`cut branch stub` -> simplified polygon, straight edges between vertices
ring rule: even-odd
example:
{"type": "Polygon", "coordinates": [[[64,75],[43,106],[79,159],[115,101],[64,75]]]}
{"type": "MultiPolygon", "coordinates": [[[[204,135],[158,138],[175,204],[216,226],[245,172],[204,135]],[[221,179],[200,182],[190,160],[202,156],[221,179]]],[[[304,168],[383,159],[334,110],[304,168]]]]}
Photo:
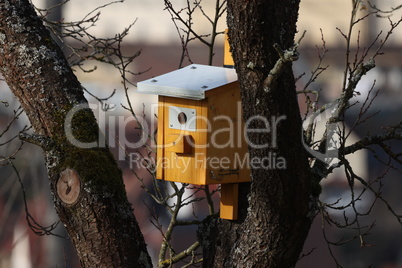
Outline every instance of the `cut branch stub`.
{"type": "Polygon", "coordinates": [[[77,200],[79,196],[81,189],[81,184],[80,179],[78,174],[75,170],[68,168],[65,169],[65,170],[61,172],[59,178],[57,182],[57,194],[61,201],[62,201],[66,204],[70,205],[75,203],[77,200]]]}

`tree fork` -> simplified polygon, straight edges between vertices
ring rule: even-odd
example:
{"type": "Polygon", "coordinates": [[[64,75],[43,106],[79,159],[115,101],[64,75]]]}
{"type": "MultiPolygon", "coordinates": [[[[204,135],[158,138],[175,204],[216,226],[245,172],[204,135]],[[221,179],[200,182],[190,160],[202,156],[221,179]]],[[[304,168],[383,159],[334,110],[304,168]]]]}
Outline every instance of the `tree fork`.
{"type": "MultiPolygon", "coordinates": [[[[83,267],[153,267],[131,206],[127,199],[121,172],[108,148],[79,148],[71,144],[64,130],[65,119],[69,111],[74,107],[87,105],[82,88],[57,44],[51,39],[50,35],[28,0],[11,0],[0,3],[0,70],[12,92],[19,100],[33,127],[35,134],[31,135],[23,134],[19,137],[25,140],[41,146],[44,150],[52,194],[56,210],[76,248],[83,267]]],[[[71,135],[82,143],[97,142],[99,129],[92,111],[84,108],[76,112],[71,121],[71,135]]]]}
{"type": "MultiPolygon", "coordinates": [[[[302,122],[300,117],[294,78],[291,67],[291,62],[284,61],[278,54],[278,48],[289,49],[293,47],[299,5],[299,1],[249,0],[251,1],[228,1],[228,10],[227,19],[229,30],[229,39],[239,80],[245,121],[256,116],[268,119],[281,116],[287,117],[278,124],[276,141],[278,146],[258,149],[249,146],[250,159],[258,158],[262,159],[272,152],[286,158],[286,169],[251,169],[251,185],[240,185],[240,200],[239,220],[231,222],[217,219],[208,218],[199,232],[204,252],[204,267],[293,267],[298,259],[314,216],[311,200],[310,170],[301,139],[302,122]],[[280,72],[274,69],[279,60],[280,72]]],[[[259,133],[249,133],[249,139],[255,144],[274,144],[270,136],[259,133]]],[[[252,120],[249,128],[263,129],[264,125],[259,120],[252,120]]]]}

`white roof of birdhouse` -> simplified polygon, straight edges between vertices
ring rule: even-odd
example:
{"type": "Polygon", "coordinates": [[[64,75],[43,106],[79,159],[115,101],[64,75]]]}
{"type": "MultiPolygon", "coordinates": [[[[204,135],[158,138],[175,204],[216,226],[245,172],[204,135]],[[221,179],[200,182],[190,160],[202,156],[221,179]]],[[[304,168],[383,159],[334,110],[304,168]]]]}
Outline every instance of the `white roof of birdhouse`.
{"type": "Polygon", "coordinates": [[[137,83],[137,92],[145,93],[189,99],[195,99],[200,100],[205,98],[205,94],[206,92],[230,83],[237,81],[237,75],[234,69],[197,64],[193,64],[186,67],[137,83]]]}

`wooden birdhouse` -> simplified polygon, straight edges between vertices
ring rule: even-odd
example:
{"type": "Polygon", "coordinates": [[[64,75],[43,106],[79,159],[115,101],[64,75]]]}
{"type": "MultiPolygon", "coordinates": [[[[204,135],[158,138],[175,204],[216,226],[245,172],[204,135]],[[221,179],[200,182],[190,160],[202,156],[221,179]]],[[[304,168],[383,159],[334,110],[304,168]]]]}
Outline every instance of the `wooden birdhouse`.
{"type": "MultiPolygon", "coordinates": [[[[162,180],[201,185],[216,184],[221,184],[221,206],[220,217],[227,219],[237,219],[238,183],[250,181],[250,175],[248,154],[239,87],[236,71],[232,68],[226,68],[194,64],[181,69],[138,83],[138,92],[154,94],[158,95],[157,167],[156,178],[162,180]]],[[[228,67],[233,67],[233,61],[230,54],[227,40],[226,39],[224,65],[228,67]]]]}
{"type": "Polygon", "coordinates": [[[214,184],[222,184],[221,203],[221,217],[232,219],[237,218],[237,183],[250,181],[250,172],[248,166],[247,150],[240,98],[240,92],[236,73],[234,69],[193,64],[184,68],[144,81],[138,83],[138,92],[155,94],[159,96],[158,101],[157,168],[156,177],[162,180],[201,185],[214,184]],[[235,201],[236,206],[232,207],[235,201]]]}

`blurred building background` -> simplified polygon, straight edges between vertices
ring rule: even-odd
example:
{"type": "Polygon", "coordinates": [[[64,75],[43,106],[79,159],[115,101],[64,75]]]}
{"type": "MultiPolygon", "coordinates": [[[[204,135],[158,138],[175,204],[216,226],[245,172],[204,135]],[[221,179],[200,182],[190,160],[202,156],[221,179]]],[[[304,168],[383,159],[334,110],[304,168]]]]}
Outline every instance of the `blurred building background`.
{"type": "MultiPolygon", "coordinates": [[[[181,50],[180,39],[168,13],[164,8],[163,1],[131,0],[101,9],[101,20],[89,31],[98,37],[108,37],[122,31],[129,24],[136,21],[124,45],[124,51],[142,50],[141,55],[134,62],[133,71],[150,70],[133,78],[133,83],[178,69],[181,50]]],[[[80,267],[69,240],[52,236],[36,236],[27,226],[21,188],[15,173],[10,166],[0,167],[0,267],[80,267]]],[[[345,41],[339,31],[347,33],[350,19],[351,1],[324,1],[302,0],[298,25],[299,33],[307,31],[300,48],[301,58],[294,64],[295,76],[306,73],[297,83],[301,89],[308,76],[318,63],[317,48],[322,46],[322,31],[328,52],[324,63],[331,66],[310,88],[316,90],[323,89],[323,102],[338,97],[341,89],[345,62],[345,41]]],[[[363,99],[376,79],[375,88],[381,88],[381,92],[372,105],[373,112],[381,109],[381,113],[354,130],[352,139],[357,140],[365,135],[378,133],[382,128],[401,121],[402,107],[402,28],[397,28],[384,50],[385,54],[377,59],[377,68],[369,72],[358,87],[363,99]]],[[[364,217],[363,224],[370,225],[374,220],[377,226],[366,240],[374,246],[361,248],[358,239],[344,246],[331,248],[343,267],[377,267],[381,268],[402,267],[402,228],[384,205],[378,202],[371,216],[364,217]]],[[[48,183],[41,150],[34,146],[25,143],[23,150],[18,153],[14,162],[19,171],[26,190],[29,211],[38,222],[45,226],[58,221],[52,203],[48,188],[48,183]]],[[[89,91],[101,97],[106,97],[116,88],[118,93],[108,102],[116,104],[116,109],[109,116],[126,118],[130,123],[122,129],[115,125],[117,131],[124,131],[125,135],[136,137],[134,120],[120,107],[127,102],[121,89],[120,73],[112,67],[96,63],[87,63],[98,66],[98,70],[89,74],[76,70],[78,78],[89,91]]],[[[157,256],[161,239],[159,232],[150,224],[148,211],[143,202],[151,202],[149,197],[141,190],[139,182],[128,169],[129,163],[120,159],[119,164],[123,168],[127,192],[153,257],[157,256]]],[[[314,224],[304,249],[305,253],[315,249],[310,255],[303,258],[298,264],[297,268],[336,267],[322,235],[322,221],[319,215],[314,224]]],[[[348,201],[349,195],[348,183],[340,171],[336,171],[331,177],[323,181],[322,199],[327,202],[334,202],[341,197],[348,201]]],[[[384,173],[386,168],[368,153],[355,154],[350,160],[356,167],[356,172],[368,181],[384,173]]],[[[61,16],[64,21],[78,21],[98,6],[109,3],[111,1],[80,1],[72,0],[63,6],[61,16]]],[[[361,48],[368,46],[382,30],[384,37],[390,25],[388,19],[377,19],[373,17],[359,24],[361,48]]],[[[400,192],[402,188],[401,172],[390,170],[384,181],[383,194],[396,209],[402,204],[400,192]]],[[[0,132],[4,129],[18,104],[10,94],[5,83],[0,82],[0,99],[9,102],[9,107],[0,104],[0,132]]],[[[149,107],[158,100],[155,96],[132,93],[130,99],[138,109],[137,113],[141,116],[143,108],[149,119],[153,114],[149,107]]],[[[194,63],[206,64],[208,48],[194,41],[189,48],[191,58],[194,63]]],[[[180,249],[190,244],[195,237],[195,228],[180,231],[174,242],[180,249]]],[[[198,33],[209,34],[212,25],[198,12],[194,18],[194,28],[198,33]]],[[[217,41],[213,65],[223,66],[223,35],[217,41]]],[[[351,230],[331,229],[327,226],[328,236],[335,241],[353,234],[351,230]]],[[[383,9],[402,4],[400,0],[370,1],[383,9]]],[[[0,155],[6,155],[19,147],[16,139],[12,144],[0,147],[0,155]]],[[[22,115],[8,135],[12,136],[28,123],[22,115]]],[[[206,13],[214,13],[215,1],[204,1],[203,6],[206,13]]],[[[33,0],[38,7],[54,6],[58,1],[33,0]]],[[[373,197],[367,194],[367,200],[362,199],[359,205],[364,212],[373,197]]],[[[359,105],[348,113],[347,121],[352,125],[359,105]]],[[[218,29],[225,30],[225,18],[221,18],[218,29]]],[[[60,225],[55,232],[60,235],[67,236],[60,225]]],[[[187,1],[177,0],[173,3],[183,7],[187,1]]],[[[398,20],[402,13],[398,10],[391,19],[398,20]]],[[[334,216],[340,219],[344,216],[332,210],[334,216]]],[[[359,15],[364,15],[367,10],[363,5],[359,15]]],[[[206,214],[202,207],[198,209],[201,216],[206,214]]],[[[96,100],[88,96],[89,102],[97,104],[96,100]]],[[[146,172],[139,171],[141,176],[147,177],[146,172]]],[[[117,159],[120,153],[115,149],[117,159]]],[[[0,144],[7,138],[3,136],[0,144]]]]}

